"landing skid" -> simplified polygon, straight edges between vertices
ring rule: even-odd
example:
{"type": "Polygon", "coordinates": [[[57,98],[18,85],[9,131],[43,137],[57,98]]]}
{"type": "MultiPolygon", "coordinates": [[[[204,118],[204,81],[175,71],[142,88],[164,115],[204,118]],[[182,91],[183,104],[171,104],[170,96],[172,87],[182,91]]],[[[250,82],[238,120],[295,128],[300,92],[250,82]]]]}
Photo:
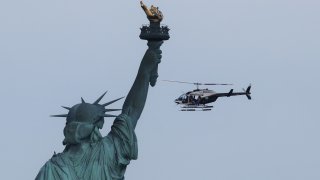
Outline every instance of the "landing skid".
{"type": "Polygon", "coordinates": [[[214,107],[213,106],[201,105],[187,105],[180,107],[183,108],[179,111],[212,111],[210,110],[214,107]]]}
{"type": "Polygon", "coordinates": [[[206,108],[200,109],[193,109],[189,108],[191,109],[185,108],[187,109],[182,109],[179,111],[210,111],[212,110],[207,108],[206,110],[206,108]]]}

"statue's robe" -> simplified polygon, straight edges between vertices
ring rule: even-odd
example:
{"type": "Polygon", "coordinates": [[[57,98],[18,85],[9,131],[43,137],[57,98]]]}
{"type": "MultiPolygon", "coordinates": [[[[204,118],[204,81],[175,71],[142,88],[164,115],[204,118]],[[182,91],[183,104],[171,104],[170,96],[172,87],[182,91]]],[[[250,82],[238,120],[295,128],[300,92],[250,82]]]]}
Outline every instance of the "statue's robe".
{"type": "Polygon", "coordinates": [[[132,159],[137,159],[138,148],[137,147],[137,141],[132,124],[129,117],[123,114],[117,117],[112,125],[110,133],[96,142],[91,144],[84,154],[84,156],[75,163],[69,159],[65,152],[54,155],[41,169],[36,178],[36,180],[123,180],[126,167],[132,159]]]}

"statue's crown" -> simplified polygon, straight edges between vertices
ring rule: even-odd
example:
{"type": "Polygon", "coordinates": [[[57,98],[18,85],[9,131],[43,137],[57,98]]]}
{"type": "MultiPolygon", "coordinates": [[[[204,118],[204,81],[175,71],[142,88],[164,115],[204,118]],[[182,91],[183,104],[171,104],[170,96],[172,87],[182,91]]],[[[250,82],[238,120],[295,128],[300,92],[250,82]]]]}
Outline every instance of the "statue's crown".
{"type": "Polygon", "coordinates": [[[67,123],[74,122],[94,122],[100,118],[103,117],[116,117],[116,115],[106,114],[108,112],[122,110],[120,109],[106,109],[105,107],[123,98],[124,97],[119,98],[103,104],[98,104],[107,92],[106,92],[98,98],[94,103],[90,104],[91,103],[86,103],[82,97],[81,100],[82,102],[71,107],[72,108],[63,106],[62,107],[68,110],[69,110],[68,114],[53,115],[50,117],[66,117],[67,123]]]}

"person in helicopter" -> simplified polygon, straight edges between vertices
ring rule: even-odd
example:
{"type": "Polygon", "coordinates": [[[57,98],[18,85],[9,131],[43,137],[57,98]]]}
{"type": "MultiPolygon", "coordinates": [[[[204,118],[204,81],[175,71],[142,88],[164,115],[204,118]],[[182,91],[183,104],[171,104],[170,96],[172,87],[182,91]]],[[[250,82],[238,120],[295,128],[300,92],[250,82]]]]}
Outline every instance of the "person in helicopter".
{"type": "Polygon", "coordinates": [[[199,95],[197,99],[197,102],[196,102],[199,107],[201,100],[201,96],[199,95]]]}

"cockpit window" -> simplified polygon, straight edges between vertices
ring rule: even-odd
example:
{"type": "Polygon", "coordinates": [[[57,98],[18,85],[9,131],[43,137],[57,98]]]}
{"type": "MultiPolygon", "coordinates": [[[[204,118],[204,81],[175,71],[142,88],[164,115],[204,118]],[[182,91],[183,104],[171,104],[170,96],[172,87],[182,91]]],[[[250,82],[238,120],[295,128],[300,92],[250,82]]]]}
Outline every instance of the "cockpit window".
{"type": "Polygon", "coordinates": [[[184,94],[182,95],[177,99],[183,100],[184,99],[186,99],[186,95],[184,94]]]}

